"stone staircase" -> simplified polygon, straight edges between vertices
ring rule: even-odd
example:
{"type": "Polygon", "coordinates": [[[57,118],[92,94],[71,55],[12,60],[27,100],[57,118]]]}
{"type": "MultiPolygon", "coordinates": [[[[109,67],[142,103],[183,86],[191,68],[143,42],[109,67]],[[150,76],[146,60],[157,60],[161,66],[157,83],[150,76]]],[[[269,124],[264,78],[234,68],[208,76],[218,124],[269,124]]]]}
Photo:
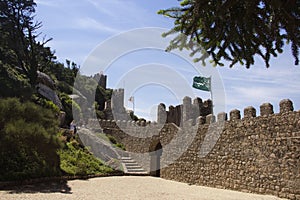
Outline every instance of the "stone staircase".
{"type": "Polygon", "coordinates": [[[123,166],[125,175],[134,175],[139,176],[137,175],[144,176],[149,175],[149,173],[144,170],[138,163],[129,156],[125,156],[127,157],[121,157],[121,161],[123,166]]]}

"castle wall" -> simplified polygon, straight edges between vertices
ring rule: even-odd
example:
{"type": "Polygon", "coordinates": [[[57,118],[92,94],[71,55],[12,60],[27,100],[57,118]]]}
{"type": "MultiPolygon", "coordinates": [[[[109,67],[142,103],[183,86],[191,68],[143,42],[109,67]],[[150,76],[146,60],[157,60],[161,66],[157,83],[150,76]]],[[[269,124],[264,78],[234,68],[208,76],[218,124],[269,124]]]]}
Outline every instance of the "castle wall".
{"type": "MultiPolygon", "coordinates": [[[[193,184],[218,188],[231,189],[239,191],[275,195],[283,198],[296,199],[300,199],[300,111],[293,111],[293,105],[291,101],[287,100],[280,101],[280,113],[274,115],[273,106],[270,104],[263,104],[260,108],[260,115],[257,116],[256,109],[252,107],[245,108],[243,119],[239,110],[234,110],[229,113],[229,120],[226,113],[221,113],[216,116],[197,117],[197,123],[194,127],[191,119],[187,121],[180,128],[173,123],[164,124],[162,128],[157,124],[148,124],[142,123],[138,124],[131,122],[100,121],[101,128],[104,128],[104,132],[112,134],[125,145],[127,150],[133,153],[133,156],[145,169],[150,170],[150,162],[151,152],[156,144],[160,142],[163,148],[163,152],[161,158],[162,168],[160,173],[162,178],[193,184]],[[182,148],[184,149],[183,153],[174,160],[169,159],[175,157],[182,148]],[[192,139],[185,150],[183,146],[188,139],[192,139]],[[171,142],[177,140],[174,148],[168,148],[171,142]],[[200,153],[205,151],[209,152],[205,157],[201,157],[200,153]],[[206,146],[208,140],[208,144],[215,144],[210,152],[210,145],[206,146]],[[218,138],[218,131],[222,132],[218,138]]],[[[94,121],[90,125],[93,127],[93,123],[99,123],[94,121]]]]}
{"type": "Polygon", "coordinates": [[[99,81],[99,85],[104,89],[107,89],[107,75],[105,75],[101,74],[100,77],[99,81]]]}
{"type": "Polygon", "coordinates": [[[129,120],[131,119],[124,106],[124,89],[115,89],[117,90],[113,90],[112,96],[111,100],[110,100],[106,102],[104,111],[106,119],[111,120],[129,120]]]}
{"type": "MultiPolygon", "coordinates": [[[[292,199],[300,199],[300,112],[292,112],[288,107],[284,108],[281,107],[281,113],[277,114],[271,114],[268,103],[268,108],[262,107],[262,116],[255,117],[256,114],[252,107],[245,109],[243,120],[236,116],[236,111],[232,112],[232,117],[230,121],[226,121],[223,131],[212,151],[204,158],[197,156],[203,143],[204,138],[209,125],[205,125],[198,129],[197,135],[187,151],[174,163],[162,169],[161,174],[162,178],[211,187],[236,190],[241,191],[275,195],[280,197],[292,199]]],[[[219,123],[215,123],[211,125],[217,127],[219,123]]]]}
{"type": "Polygon", "coordinates": [[[212,113],[212,101],[210,100],[204,101],[203,103],[201,98],[197,98],[193,100],[192,104],[192,99],[189,97],[185,97],[183,100],[183,104],[175,106],[169,106],[169,110],[167,112],[166,107],[163,103],[158,106],[157,122],[161,124],[168,123],[173,123],[180,127],[184,122],[190,120],[191,118],[194,122],[199,116],[206,116],[212,113]]]}

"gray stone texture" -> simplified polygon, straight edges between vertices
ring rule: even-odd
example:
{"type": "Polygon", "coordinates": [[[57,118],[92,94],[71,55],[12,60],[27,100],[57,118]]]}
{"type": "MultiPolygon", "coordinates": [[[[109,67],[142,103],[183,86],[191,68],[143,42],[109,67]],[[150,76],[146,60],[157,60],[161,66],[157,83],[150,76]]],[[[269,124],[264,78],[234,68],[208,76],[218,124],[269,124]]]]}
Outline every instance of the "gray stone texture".
{"type": "MultiPolygon", "coordinates": [[[[264,104],[260,107],[262,116],[255,117],[255,109],[249,107],[244,110],[244,118],[241,120],[240,111],[236,110],[230,112],[230,121],[224,121],[224,127],[220,126],[220,119],[224,120],[224,113],[218,115],[218,120],[214,123],[204,123],[204,117],[198,117],[196,125],[188,127],[179,127],[172,123],[165,124],[161,129],[157,124],[148,124],[143,131],[134,134],[137,124],[127,123],[126,133],[120,130],[114,121],[99,121],[105,133],[111,134],[120,142],[124,144],[129,152],[137,153],[134,159],[142,165],[145,170],[149,170],[150,162],[150,153],[159,142],[162,146],[162,150],[161,163],[168,163],[168,158],[175,155],[185,143],[185,140],[193,137],[192,141],[188,147],[179,158],[163,166],[160,172],[162,178],[193,184],[211,187],[236,190],[246,192],[275,195],[282,198],[297,200],[300,196],[300,111],[292,111],[293,104],[289,101],[285,100],[280,103],[280,113],[276,114],[272,114],[274,107],[270,104],[264,104]],[[167,149],[169,144],[177,138],[182,138],[182,140],[178,140],[178,148],[167,149]],[[205,140],[211,140],[216,142],[211,150],[204,145],[205,140]],[[207,155],[203,157],[198,156],[200,151],[209,151],[207,155]],[[214,133],[218,131],[222,131],[220,137],[214,133]],[[196,131],[196,135],[191,135],[192,131],[196,131]],[[153,131],[158,131],[158,134],[153,135],[153,131]],[[208,130],[213,130],[209,135],[208,130]]],[[[93,128],[93,123],[99,123],[94,121],[90,121],[90,127],[93,128]]]]}
{"type": "Polygon", "coordinates": [[[162,124],[167,123],[173,123],[180,127],[184,125],[184,123],[192,119],[194,123],[195,122],[196,122],[198,117],[201,116],[207,117],[206,116],[212,113],[212,101],[210,100],[204,101],[203,103],[201,98],[195,98],[192,104],[192,99],[189,97],[185,97],[183,100],[183,104],[175,106],[169,106],[169,110],[167,112],[165,107],[164,106],[165,110],[160,107],[159,105],[158,110],[158,117],[157,121],[162,124]],[[166,118],[164,117],[164,113],[166,113],[166,118]]]}
{"type": "Polygon", "coordinates": [[[260,115],[263,116],[268,116],[274,114],[273,107],[273,105],[269,103],[265,103],[261,105],[260,108],[260,115]]]}

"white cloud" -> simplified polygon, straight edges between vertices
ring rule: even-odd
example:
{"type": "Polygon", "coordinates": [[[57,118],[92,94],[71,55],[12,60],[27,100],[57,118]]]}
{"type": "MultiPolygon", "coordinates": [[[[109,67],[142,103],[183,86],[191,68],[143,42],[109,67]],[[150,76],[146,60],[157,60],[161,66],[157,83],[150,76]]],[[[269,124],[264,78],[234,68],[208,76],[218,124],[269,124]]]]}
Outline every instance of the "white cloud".
{"type": "Polygon", "coordinates": [[[300,78],[299,80],[300,73],[299,69],[293,65],[287,57],[288,55],[283,56],[277,62],[273,61],[271,67],[267,69],[263,65],[259,66],[258,65],[254,66],[250,69],[246,69],[243,67],[230,69],[226,68],[220,70],[224,83],[227,98],[226,102],[228,108],[227,112],[235,108],[242,110],[248,106],[254,106],[259,114],[259,106],[263,103],[269,102],[273,104],[275,112],[278,112],[279,108],[278,104],[283,99],[290,98],[294,103],[295,109],[299,108],[300,95],[300,78]]]}
{"type": "Polygon", "coordinates": [[[89,31],[94,30],[104,32],[114,33],[115,34],[120,32],[120,30],[113,28],[95,19],[88,17],[84,17],[86,18],[81,18],[76,20],[75,28],[83,29],[89,31]]]}
{"type": "Polygon", "coordinates": [[[105,15],[105,18],[109,19],[111,23],[124,28],[125,27],[133,28],[141,27],[146,26],[157,26],[160,22],[167,21],[161,16],[160,16],[154,12],[150,12],[149,9],[146,9],[146,6],[142,6],[137,3],[137,1],[129,0],[126,1],[122,0],[105,1],[91,0],[87,0],[85,1],[94,6],[102,15],[105,15]]]}

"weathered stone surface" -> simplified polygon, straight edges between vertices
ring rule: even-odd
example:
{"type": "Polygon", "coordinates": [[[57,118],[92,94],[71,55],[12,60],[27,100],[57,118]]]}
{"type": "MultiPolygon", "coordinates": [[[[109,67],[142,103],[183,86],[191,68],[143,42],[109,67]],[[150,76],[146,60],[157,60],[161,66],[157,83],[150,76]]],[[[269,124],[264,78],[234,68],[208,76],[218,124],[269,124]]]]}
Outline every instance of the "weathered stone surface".
{"type": "Polygon", "coordinates": [[[251,118],[256,117],[256,109],[253,107],[251,106],[244,109],[244,118],[247,119],[251,118]]]}
{"type": "Polygon", "coordinates": [[[211,114],[210,114],[206,116],[206,123],[209,124],[213,123],[217,120],[215,120],[215,116],[211,114]]]}
{"type": "MultiPolygon", "coordinates": [[[[235,110],[230,113],[230,121],[224,121],[224,127],[217,123],[205,124],[205,117],[198,117],[196,126],[178,127],[173,124],[165,124],[162,128],[155,125],[149,129],[140,129],[139,135],[129,134],[134,132],[135,128],[134,124],[128,123],[126,129],[127,133],[123,132],[116,126],[115,122],[109,121],[100,121],[100,124],[104,131],[114,136],[119,141],[125,145],[128,151],[137,153],[134,159],[140,162],[144,169],[150,170],[151,156],[145,157],[145,154],[150,153],[153,145],[161,144],[162,150],[161,163],[169,163],[160,170],[161,177],[172,180],[211,187],[230,189],[241,191],[274,195],[285,198],[295,199],[299,199],[300,195],[299,185],[300,170],[299,172],[300,160],[300,111],[291,112],[291,103],[285,102],[280,105],[285,107],[280,114],[273,115],[273,107],[270,103],[261,107],[261,112],[265,117],[255,117],[253,108],[245,108],[246,117],[242,120],[240,118],[240,111],[235,110]],[[168,159],[175,155],[181,150],[185,150],[179,157],[171,162],[168,159]],[[200,158],[200,150],[204,152],[209,151],[206,156],[200,158]],[[169,148],[170,143],[176,143],[173,147],[169,148]],[[186,149],[184,147],[185,143],[188,145],[186,149]],[[157,134],[152,133],[157,130],[157,134]],[[189,139],[193,140],[189,143],[189,139]],[[205,141],[209,141],[205,145],[205,141]]],[[[223,119],[224,114],[217,116],[223,119]]]]}
{"type": "Polygon", "coordinates": [[[62,109],[62,105],[60,100],[57,94],[54,90],[47,86],[43,84],[40,83],[36,86],[37,88],[38,93],[46,98],[51,101],[61,109],[62,109]]]}
{"type": "Polygon", "coordinates": [[[265,103],[261,105],[260,108],[260,115],[263,116],[268,116],[273,114],[274,113],[273,109],[273,105],[269,103],[265,103]]]}
{"type": "Polygon", "coordinates": [[[184,122],[193,119],[195,122],[199,116],[203,116],[205,117],[210,114],[212,113],[212,101],[210,100],[204,101],[203,103],[201,98],[195,98],[192,104],[192,99],[189,97],[185,97],[183,100],[183,104],[175,106],[169,106],[169,110],[167,111],[162,109],[162,107],[158,106],[158,122],[164,121],[166,123],[173,123],[177,125],[178,126],[183,126],[184,122]],[[162,117],[164,112],[165,114],[166,112],[166,118],[162,117]],[[161,120],[164,119],[166,120],[161,120]]]}
{"type": "Polygon", "coordinates": [[[241,115],[239,110],[235,109],[236,110],[232,110],[230,113],[230,120],[232,121],[241,119],[241,115]]]}
{"type": "Polygon", "coordinates": [[[218,122],[227,121],[227,113],[223,112],[221,113],[219,113],[217,117],[217,120],[218,122]]]}
{"type": "Polygon", "coordinates": [[[288,99],[285,99],[281,101],[280,104],[280,113],[284,113],[289,112],[294,110],[292,101],[288,99]]]}
{"type": "Polygon", "coordinates": [[[158,107],[158,111],[157,116],[158,116],[157,121],[159,124],[163,124],[166,123],[167,115],[166,111],[166,107],[165,104],[161,103],[158,107]]]}

